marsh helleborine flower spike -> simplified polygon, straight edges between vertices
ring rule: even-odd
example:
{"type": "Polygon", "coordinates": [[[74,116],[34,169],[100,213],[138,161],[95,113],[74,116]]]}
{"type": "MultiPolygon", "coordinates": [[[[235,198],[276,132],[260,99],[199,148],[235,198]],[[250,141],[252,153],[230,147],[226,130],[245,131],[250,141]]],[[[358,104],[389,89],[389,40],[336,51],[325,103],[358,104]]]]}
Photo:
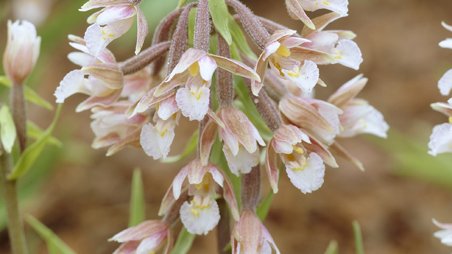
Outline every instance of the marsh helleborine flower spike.
{"type": "Polygon", "coordinates": [[[13,22],[8,20],[8,32],[5,51],[3,57],[3,64],[7,77],[16,85],[22,85],[33,69],[37,61],[40,51],[41,38],[37,36],[36,28],[33,24],[27,21],[18,21],[13,22]]]}

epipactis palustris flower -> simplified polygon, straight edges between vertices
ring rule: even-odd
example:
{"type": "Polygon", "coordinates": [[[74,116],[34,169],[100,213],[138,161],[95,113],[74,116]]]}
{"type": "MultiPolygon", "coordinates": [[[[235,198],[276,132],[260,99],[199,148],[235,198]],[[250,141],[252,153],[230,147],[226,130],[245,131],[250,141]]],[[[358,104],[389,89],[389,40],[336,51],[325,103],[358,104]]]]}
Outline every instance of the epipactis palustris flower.
{"type": "Polygon", "coordinates": [[[301,20],[305,25],[311,29],[316,29],[318,28],[313,20],[312,21],[306,13],[306,11],[314,12],[318,10],[325,9],[342,16],[346,16],[348,12],[348,0],[286,0],[286,4],[288,11],[292,18],[301,20]]]}
{"type": "Polygon", "coordinates": [[[341,125],[339,117],[343,112],[341,109],[330,103],[320,100],[312,98],[299,97],[288,94],[283,98],[282,98],[279,104],[279,108],[282,114],[293,124],[300,128],[311,137],[312,137],[326,145],[331,145],[334,141],[335,137],[341,132],[341,125]]]}
{"type": "Polygon", "coordinates": [[[276,154],[280,157],[285,166],[286,172],[292,184],[302,192],[306,194],[317,190],[323,185],[325,172],[325,166],[324,161],[333,167],[338,167],[334,158],[328,150],[306,134],[297,127],[293,125],[284,124],[276,130],[267,150],[266,159],[266,168],[271,187],[275,193],[278,192],[279,171],[276,154]]]}
{"type": "MultiPolygon", "coordinates": [[[[452,90],[452,69],[449,69],[443,76],[440,80],[438,84],[441,94],[445,96],[449,95],[451,90],[452,90]]],[[[449,38],[439,43],[440,47],[445,48],[452,49],[452,38],[449,38]]],[[[442,24],[444,28],[448,29],[447,30],[452,32],[452,26],[448,25],[447,24],[443,22],[442,24]]]]}
{"type": "Polygon", "coordinates": [[[177,104],[183,115],[191,120],[195,120],[199,121],[203,119],[209,110],[210,90],[211,81],[214,73],[218,67],[240,76],[254,80],[260,81],[260,77],[249,67],[237,61],[208,53],[204,51],[191,48],[185,52],[176,66],[169,76],[165,79],[163,83],[158,86],[154,94],[156,97],[160,97],[176,89],[178,90],[175,95],[177,104]]]}
{"type": "MultiPolygon", "coordinates": [[[[256,70],[261,77],[264,77],[269,64],[274,74],[281,78],[290,81],[302,89],[306,93],[310,93],[319,80],[319,71],[317,65],[312,61],[293,57],[292,50],[309,41],[309,40],[296,36],[296,31],[292,30],[277,30],[270,38],[258,60],[256,66],[256,70]]],[[[252,81],[252,93],[257,96],[264,82],[252,81]]]]}
{"type": "Polygon", "coordinates": [[[342,86],[330,97],[328,101],[344,111],[340,116],[341,130],[337,136],[347,138],[366,133],[374,135],[382,138],[386,138],[389,127],[382,114],[365,100],[355,98],[362,90],[366,86],[368,79],[363,77],[363,75],[359,75],[347,82],[342,86]]]}
{"type": "Polygon", "coordinates": [[[248,254],[271,254],[274,250],[277,254],[281,254],[275,243],[272,237],[266,228],[262,223],[255,213],[249,210],[243,211],[239,221],[236,224],[233,230],[232,235],[232,254],[239,254],[243,253],[248,254]]]}
{"type": "Polygon", "coordinates": [[[313,30],[305,27],[300,36],[310,41],[305,43],[301,46],[293,49],[292,52],[293,57],[312,61],[319,65],[332,64],[339,64],[353,69],[358,70],[363,60],[361,51],[357,44],[353,40],[356,36],[356,34],[350,31],[342,30],[324,30],[328,25],[339,18],[344,17],[334,13],[329,13],[314,19],[317,29],[313,30]]]}
{"type": "Polygon", "coordinates": [[[212,230],[218,223],[220,219],[220,214],[218,205],[216,201],[217,189],[223,187],[223,196],[230,208],[234,219],[238,220],[239,215],[237,203],[233,193],[232,187],[221,171],[211,164],[203,165],[200,160],[194,160],[182,169],[175,178],[172,184],[172,193],[175,200],[180,198],[184,183],[187,179],[188,185],[188,194],[193,198],[189,201],[184,202],[180,209],[180,218],[185,227],[190,233],[199,235],[206,234],[212,230]]]}
{"type": "Polygon", "coordinates": [[[36,27],[31,23],[24,20],[18,20],[14,22],[8,20],[8,31],[6,43],[6,48],[3,57],[3,63],[6,75],[15,85],[22,85],[33,69],[37,61],[40,51],[41,38],[37,36],[36,27]]]}
{"type": "Polygon", "coordinates": [[[249,174],[253,167],[259,164],[259,146],[265,146],[265,143],[257,129],[245,114],[231,105],[221,108],[218,114],[219,118],[224,126],[220,126],[219,133],[220,138],[223,142],[223,150],[229,167],[232,173],[238,176],[241,174],[249,174]]]}
{"type": "Polygon", "coordinates": [[[170,226],[165,223],[165,222],[157,220],[152,220],[143,222],[136,226],[127,229],[117,234],[109,240],[121,243],[119,248],[115,250],[114,254],[144,254],[155,253],[164,246],[166,241],[166,246],[163,253],[168,254],[170,250],[172,243],[170,230],[170,226]]]}
{"type": "Polygon", "coordinates": [[[138,5],[140,4],[141,0],[90,0],[81,7],[79,11],[88,11],[94,9],[102,8],[101,10],[96,12],[89,17],[87,22],[91,24],[87,29],[84,37],[87,43],[87,48],[93,55],[97,55],[104,49],[114,40],[120,37],[130,29],[136,16],[137,20],[137,38],[135,54],[138,54],[141,50],[148,32],[148,25],[144,14],[138,5]]]}
{"type": "Polygon", "coordinates": [[[76,108],[78,112],[86,110],[96,106],[106,106],[116,101],[121,95],[122,89],[124,85],[124,77],[116,61],[114,56],[109,50],[105,49],[96,56],[92,55],[88,50],[84,39],[76,36],[68,36],[71,41],[70,45],[80,51],[71,53],[67,56],[72,62],[80,66],[81,69],[70,71],[63,79],[55,92],[55,96],[57,99],[57,103],[64,103],[65,99],[75,94],[80,93],[90,96],[76,108]]]}

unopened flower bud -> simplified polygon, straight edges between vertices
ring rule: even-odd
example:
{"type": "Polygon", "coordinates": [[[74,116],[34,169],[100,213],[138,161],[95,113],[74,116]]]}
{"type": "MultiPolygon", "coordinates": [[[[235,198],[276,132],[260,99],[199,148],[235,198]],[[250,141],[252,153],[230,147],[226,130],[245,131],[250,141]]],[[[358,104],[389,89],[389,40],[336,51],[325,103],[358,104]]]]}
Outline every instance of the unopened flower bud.
{"type": "Polygon", "coordinates": [[[9,79],[15,84],[22,84],[24,80],[28,77],[36,63],[39,54],[41,38],[37,36],[36,28],[33,24],[27,21],[16,21],[14,22],[8,21],[8,31],[7,44],[3,59],[5,71],[9,79]]]}

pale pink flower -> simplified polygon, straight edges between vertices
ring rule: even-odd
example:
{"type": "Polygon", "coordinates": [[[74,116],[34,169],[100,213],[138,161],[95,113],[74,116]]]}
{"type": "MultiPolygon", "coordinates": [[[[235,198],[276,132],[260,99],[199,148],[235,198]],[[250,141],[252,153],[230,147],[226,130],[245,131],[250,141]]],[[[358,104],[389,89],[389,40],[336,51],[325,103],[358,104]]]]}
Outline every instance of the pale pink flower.
{"type": "Polygon", "coordinates": [[[434,233],[434,236],[439,239],[440,239],[442,244],[449,246],[452,246],[452,224],[449,224],[441,223],[435,220],[433,220],[433,222],[436,226],[440,228],[441,230],[434,233]]]}
{"type": "MultiPolygon", "coordinates": [[[[309,40],[296,36],[295,37],[296,31],[292,30],[278,30],[271,36],[257,62],[256,69],[258,73],[263,78],[269,64],[274,74],[283,79],[289,81],[299,87],[306,93],[310,93],[318,82],[319,80],[319,71],[317,66],[313,61],[296,58],[292,55],[292,50],[309,41],[309,40]]],[[[252,88],[253,94],[257,96],[264,83],[254,81],[252,84],[252,88]]]]}
{"type": "Polygon", "coordinates": [[[330,103],[320,100],[309,98],[303,98],[287,95],[279,102],[279,108],[281,112],[291,123],[300,128],[310,136],[320,141],[325,145],[329,145],[333,143],[335,138],[341,131],[341,126],[339,117],[342,113],[341,109],[330,103]]]}
{"type": "Polygon", "coordinates": [[[438,86],[442,95],[447,96],[449,95],[451,90],[452,90],[452,69],[448,71],[447,71],[439,81],[438,84],[438,86]]]}
{"type": "Polygon", "coordinates": [[[329,102],[335,105],[343,110],[343,114],[340,115],[340,121],[342,126],[341,131],[339,134],[340,137],[351,137],[365,133],[374,135],[379,137],[386,138],[389,127],[381,113],[366,101],[361,99],[357,99],[356,97],[366,85],[368,80],[361,75],[358,76],[350,80],[341,87],[329,98],[329,102]]]}
{"type": "Polygon", "coordinates": [[[353,32],[341,30],[323,30],[332,22],[342,17],[339,14],[331,13],[319,17],[314,20],[317,28],[315,31],[308,28],[303,29],[301,36],[310,41],[293,50],[293,56],[297,58],[310,60],[320,65],[329,64],[340,64],[353,69],[358,70],[363,60],[361,51],[357,44],[353,40],[356,36],[353,32]]]}
{"type": "Polygon", "coordinates": [[[219,136],[223,143],[223,150],[229,167],[232,173],[236,175],[244,174],[248,174],[254,166],[259,165],[259,149],[258,145],[265,146],[265,143],[258,131],[245,114],[231,106],[220,109],[218,114],[225,127],[220,128],[219,136]]]}
{"type": "Polygon", "coordinates": [[[256,215],[255,213],[249,210],[243,211],[239,221],[236,224],[233,230],[232,235],[232,253],[235,254],[270,254],[274,251],[279,254],[280,252],[275,243],[272,237],[268,231],[256,215]]]}
{"type": "MultiPolygon", "coordinates": [[[[448,38],[448,39],[441,41],[439,45],[443,48],[447,48],[452,49],[452,38],[448,38]]],[[[452,32],[452,26],[449,25],[444,22],[442,22],[443,27],[449,31],[452,32]]]]}
{"type": "Polygon", "coordinates": [[[101,10],[91,15],[88,19],[88,23],[92,24],[87,30],[85,34],[85,39],[89,50],[93,55],[97,55],[104,49],[114,40],[120,37],[128,31],[131,27],[136,16],[137,19],[137,40],[135,54],[138,54],[141,50],[148,32],[148,25],[144,14],[139,7],[141,0],[90,0],[81,7],[80,11],[88,11],[93,9],[102,8],[101,10]]]}
{"type": "Polygon", "coordinates": [[[18,21],[20,20],[14,22],[8,21],[8,31],[6,43],[6,48],[3,57],[3,63],[6,75],[15,85],[22,85],[33,69],[37,61],[40,51],[41,38],[37,36],[36,28],[33,24],[27,21],[18,21]]]}
{"type": "Polygon", "coordinates": [[[333,167],[337,167],[335,160],[329,151],[307,135],[297,127],[293,125],[282,125],[275,133],[267,150],[266,161],[266,168],[271,186],[274,192],[278,192],[278,187],[279,173],[275,155],[279,155],[285,166],[286,172],[292,184],[302,192],[306,194],[317,190],[323,185],[325,172],[324,160],[333,167]]]}
{"type": "Polygon", "coordinates": [[[348,0],[286,0],[286,4],[288,8],[289,13],[292,17],[296,19],[300,19],[305,25],[311,29],[315,29],[318,28],[315,23],[309,17],[306,13],[306,11],[312,12],[323,9],[331,11],[339,15],[344,16],[348,15],[348,0]]]}
{"type": "Polygon", "coordinates": [[[106,107],[94,107],[92,110],[92,119],[91,128],[96,136],[92,144],[93,148],[97,149],[105,147],[110,147],[107,153],[108,156],[114,154],[128,145],[139,146],[140,134],[142,128],[148,120],[148,116],[143,114],[138,114],[130,118],[126,113],[131,103],[127,101],[123,100],[106,107]]]}
{"type": "Polygon", "coordinates": [[[182,169],[175,178],[172,185],[172,192],[175,199],[179,199],[186,179],[188,183],[188,194],[193,197],[190,201],[186,201],[182,206],[180,210],[180,217],[182,222],[189,232],[193,234],[204,235],[211,231],[218,223],[220,219],[219,207],[215,199],[218,187],[223,188],[223,195],[228,204],[235,219],[239,218],[237,204],[230,184],[219,170],[214,165],[203,165],[200,160],[194,160],[182,169]]]}
{"type": "Polygon", "coordinates": [[[169,76],[165,79],[163,83],[158,86],[154,94],[155,97],[161,97],[177,88],[176,102],[183,115],[191,120],[195,120],[199,121],[203,119],[209,110],[210,90],[211,81],[214,73],[218,67],[226,70],[234,74],[247,78],[260,81],[259,76],[249,67],[237,61],[208,53],[204,51],[191,48],[185,52],[179,62],[169,76]]]}
{"type": "Polygon", "coordinates": [[[169,225],[162,221],[153,220],[149,221],[146,221],[136,226],[127,229],[117,234],[110,239],[110,241],[114,241],[122,244],[113,254],[145,254],[154,253],[160,249],[166,244],[165,249],[163,253],[168,254],[170,250],[172,244],[169,225]]]}
{"type": "Polygon", "coordinates": [[[81,66],[81,69],[72,71],[67,74],[60,83],[54,94],[57,99],[57,103],[63,103],[65,99],[75,94],[80,93],[90,96],[77,107],[77,111],[81,111],[89,109],[95,106],[107,106],[116,101],[121,95],[121,91],[124,85],[124,77],[112,53],[105,49],[96,57],[90,54],[83,39],[76,36],[69,36],[71,41],[70,45],[80,51],[69,53],[68,58],[74,63],[81,66]]]}

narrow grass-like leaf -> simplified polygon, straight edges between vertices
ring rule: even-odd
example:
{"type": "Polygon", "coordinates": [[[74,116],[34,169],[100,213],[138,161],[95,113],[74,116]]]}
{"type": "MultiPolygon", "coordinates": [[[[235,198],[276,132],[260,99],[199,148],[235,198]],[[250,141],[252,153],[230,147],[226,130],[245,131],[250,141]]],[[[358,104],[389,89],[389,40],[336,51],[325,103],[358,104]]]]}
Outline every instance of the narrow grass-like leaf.
{"type": "Polygon", "coordinates": [[[264,221],[268,214],[274,197],[274,195],[273,191],[270,191],[268,195],[261,201],[257,208],[257,214],[259,218],[263,221],[264,221]]]}
{"type": "Polygon", "coordinates": [[[178,8],[182,7],[186,2],[186,0],[179,0],[177,7],[178,8]]]}
{"type": "Polygon", "coordinates": [[[229,19],[230,15],[228,9],[228,8],[224,0],[209,0],[209,8],[212,18],[213,23],[216,29],[223,37],[228,44],[231,45],[233,41],[231,33],[229,27],[229,19]]]}
{"type": "Polygon", "coordinates": [[[31,215],[28,215],[26,218],[27,223],[35,230],[38,234],[47,244],[49,251],[49,253],[68,254],[75,254],[75,251],[74,251],[66,244],[54,233],[48,228],[31,215]]]}
{"type": "Polygon", "coordinates": [[[240,51],[241,51],[247,56],[252,59],[256,59],[256,55],[250,47],[243,31],[239,24],[236,22],[232,16],[229,16],[229,22],[228,27],[233,39],[233,44],[237,46],[240,51]]]}
{"type": "Polygon", "coordinates": [[[145,217],[145,205],[144,190],[141,172],[140,169],[135,169],[133,174],[131,194],[130,214],[129,223],[129,227],[135,226],[144,221],[145,217]]]}
{"type": "Polygon", "coordinates": [[[188,41],[189,47],[193,47],[194,43],[194,39],[195,27],[197,12],[197,8],[192,8],[189,15],[188,30],[188,41]]]}
{"type": "Polygon", "coordinates": [[[192,245],[196,235],[190,234],[184,227],[179,234],[178,238],[174,247],[171,252],[171,254],[187,254],[191,248],[192,245]]]}
{"type": "Polygon", "coordinates": [[[356,221],[353,222],[353,227],[355,243],[356,254],[365,254],[363,244],[363,240],[362,235],[361,228],[358,222],[356,221]]]}
{"type": "Polygon", "coordinates": [[[60,104],[57,109],[56,113],[53,120],[51,124],[41,137],[28,147],[20,157],[11,173],[7,178],[11,180],[17,179],[24,175],[33,165],[36,160],[40,155],[48,142],[52,136],[53,131],[59,118],[62,108],[62,104],[60,104]]]}
{"type": "MultiPolygon", "coordinates": [[[[53,110],[53,105],[48,102],[37,94],[34,90],[27,86],[25,86],[24,89],[24,95],[26,100],[31,103],[49,110],[53,110]]],[[[0,76],[0,84],[10,89],[12,85],[10,81],[4,76],[0,76]]]]}
{"type": "Polygon", "coordinates": [[[170,156],[164,159],[161,159],[160,162],[165,163],[174,163],[182,160],[188,157],[189,156],[196,150],[198,142],[199,132],[197,131],[195,131],[190,138],[186,145],[186,146],[181,154],[173,156],[170,156]]]}
{"type": "Polygon", "coordinates": [[[16,137],[16,130],[15,125],[8,106],[5,105],[4,104],[0,110],[0,133],[1,143],[3,148],[7,153],[11,153],[16,137]]]}
{"type": "MultiPolygon", "coordinates": [[[[43,134],[44,136],[45,131],[43,130],[33,122],[29,121],[28,123],[27,121],[27,136],[31,138],[36,140],[40,138],[43,134]]],[[[63,144],[56,138],[52,136],[52,137],[49,138],[48,143],[57,147],[62,147],[63,144]]]]}
{"type": "Polygon", "coordinates": [[[336,241],[331,241],[328,246],[326,252],[325,250],[325,254],[336,254],[340,253],[338,251],[338,245],[336,241]]]}

